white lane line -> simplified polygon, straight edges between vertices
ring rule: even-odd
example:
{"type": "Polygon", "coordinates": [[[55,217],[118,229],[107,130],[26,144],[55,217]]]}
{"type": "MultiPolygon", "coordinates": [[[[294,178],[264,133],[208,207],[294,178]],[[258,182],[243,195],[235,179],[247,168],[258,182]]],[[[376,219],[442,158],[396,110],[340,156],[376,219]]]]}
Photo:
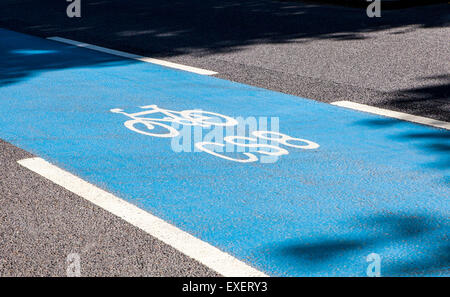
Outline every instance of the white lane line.
{"type": "Polygon", "coordinates": [[[182,70],[199,74],[204,75],[213,75],[218,74],[217,72],[189,66],[162,60],[137,55],[115,50],[110,49],[90,44],[80,42],[64,38],[58,37],[48,37],[47,39],[55,41],[89,49],[109,54],[131,59],[138,60],[144,62],[151,63],[171,68],[182,70]]]}
{"type": "Polygon", "coordinates": [[[261,272],[215,247],[191,235],[137,207],[107,192],[40,158],[29,158],[17,161],[19,164],[40,175],[98,206],[121,218],[131,224],[141,229],[188,256],[226,277],[267,277],[267,275],[261,272]]]}
{"type": "Polygon", "coordinates": [[[368,105],[356,103],[348,101],[338,101],[330,103],[333,105],[344,107],[356,110],[370,113],[384,116],[394,118],[401,120],[412,122],[444,129],[450,130],[450,123],[444,121],[436,120],[424,117],[412,115],[406,113],[393,111],[385,109],[374,107],[368,105]]]}

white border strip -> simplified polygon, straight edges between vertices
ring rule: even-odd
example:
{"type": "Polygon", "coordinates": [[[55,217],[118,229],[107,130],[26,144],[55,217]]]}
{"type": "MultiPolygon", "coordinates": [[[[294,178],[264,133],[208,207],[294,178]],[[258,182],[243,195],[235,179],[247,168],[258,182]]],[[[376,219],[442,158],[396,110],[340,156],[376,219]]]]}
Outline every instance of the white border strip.
{"type": "Polygon", "coordinates": [[[428,118],[395,111],[374,107],[367,105],[352,102],[348,101],[338,101],[330,103],[333,105],[339,106],[370,113],[384,116],[398,119],[425,125],[431,126],[448,130],[450,130],[450,123],[443,121],[436,120],[428,118]]]}
{"type": "Polygon", "coordinates": [[[77,177],[66,171],[59,168],[40,158],[29,158],[17,161],[19,164],[33,171],[81,197],[119,217],[131,224],[141,229],[160,240],[222,275],[228,277],[266,277],[269,276],[253,268],[230,255],[207,243],[189,234],[137,207],[77,177]]]}
{"type": "Polygon", "coordinates": [[[115,50],[110,49],[98,46],[80,42],[64,38],[58,37],[48,37],[49,40],[55,41],[89,49],[109,54],[131,59],[138,60],[144,62],[151,63],[171,68],[182,70],[199,74],[204,75],[215,75],[219,73],[212,71],[198,68],[184,65],[162,60],[137,55],[115,50]]]}

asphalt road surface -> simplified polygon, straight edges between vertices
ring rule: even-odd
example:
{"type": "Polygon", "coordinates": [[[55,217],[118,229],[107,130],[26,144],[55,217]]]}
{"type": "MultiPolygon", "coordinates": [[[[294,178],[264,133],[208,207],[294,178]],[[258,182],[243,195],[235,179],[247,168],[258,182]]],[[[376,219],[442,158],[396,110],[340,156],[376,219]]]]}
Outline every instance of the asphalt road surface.
{"type": "Polygon", "coordinates": [[[21,159],[32,157],[32,155],[0,140],[1,179],[0,184],[1,223],[0,270],[2,276],[66,276],[68,254],[79,253],[81,262],[81,275],[86,276],[217,276],[217,274],[135,227],[36,174],[20,166],[17,161],[21,159]]]}
{"type": "MultiPolygon", "coordinates": [[[[82,1],[82,17],[70,19],[65,15],[66,3],[59,1],[5,1],[0,4],[1,10],[5,12],[0,17],[1,26],[46,37],[58,36],[146,56],[158,57],[219,72],[219,77],[326,102],[348,100],[450,121],[448,61],[450,54],[448,46],[450,8],[448,4],[424,6],[406,9],[382,11],[382,18],[368,18],[364,9],[275,1],[197,1],[193,0],[168,2],[163,0],[143,1],[88,1],[82,1]]],[[[24,68],[22,76],[27,74],[24,68]]]]}
{"type": "MultiPolygon", "coordinates": [[[[346,100],[450,122],[449,54],[450,10],[447,4],[401,10],[383,11],[381,19],[369,19],[361,9],[296,2],[258,1],[148,1],[82,1],[82,18],[70,20],[65,14],[66,3],[51,1],[1,1],[0,8],[0,27],[41,37],[57,36],[219,72],[216,77],[319,101],[330,102],[346,100]]],[[[0,141],[0,180],[1,218],[0,275],[66,275],[66,258],[69,253],[79,253],[82,261],[82,275],[212,276],[216,273],[137,228],[19,165],[17,161],[33,155],[6,142],[0,141]]],[[[61,70],[84,65],[68,63],[19,64],[0,74],[0,87],[33,78],[36,71],[61,70]]],[[[438,228],[434,220],[396,218],[394,225],[408,225],[403,238],[438,228]]],[[[425,273],[444,273],[448,267],[448,245],[444,242],[437,246],[436,257],[429,265],[422,263],[425,273]]],[[[449,152],[448,135],[444,133],[416,133],[416,138],[436,140],[433,152],[439,156],[449,152]]],[[[340,242],[339,249],[359,248],[353,241],[340,242]]],[[[379,121],[379,128],[390,127],[393,122],[379,121]]],[[[444,158],[439,166],[447,170],[449,160],[444,158]]],[[[407,269],[401,269],[401,274],[408,274],[407,269]]],[[[419,268],[411,273],[422,274],[419,268]]]]}

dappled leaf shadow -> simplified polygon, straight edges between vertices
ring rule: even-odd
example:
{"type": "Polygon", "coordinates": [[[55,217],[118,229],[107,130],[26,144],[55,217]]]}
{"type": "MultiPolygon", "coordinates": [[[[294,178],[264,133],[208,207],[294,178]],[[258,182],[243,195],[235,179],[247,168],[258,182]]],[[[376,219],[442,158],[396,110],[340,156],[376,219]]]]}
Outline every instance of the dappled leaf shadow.
{"type": "MultiPolygon", "coordinates": [[[[413,133],[409,132],[399,132],[393,129],[391,135],[388,134],[390,139],[401,142],[407,142],[412,144],[419,150],[425,154],[435,157],[435,161],[427,164],[422,164],[429,168],[439,169],[445,172],[450,168],[450,131],[436,128],[435,129],[431,128],[428,132],[413,133]]],[[[357,121],[355,124],[365,126],[371,129],[388,129],[396,126],[405,124],[405,122],[400,120],[389,118],[378,118],[374,119],[357,121]]],[[[444,177],[445,180],[448,180],[448,177],[444,177]]]]}
{"type": "Polygon", "coordinates": [[[412,114],[433,118],[450,122],[450,75],[438,75],[440,76],[424,77],[420,78],[421,81],[427,81],[427,83],[424,87],[401,90],[387,94],[386,99],[382,100],[377,106],[389,109],[404,111],[412,111],[412,114]]]}
{"type": "Polygon", "coordinates": [[[115,65],[124,65],[136,62],[132,60],[122,59],[112,55],[103,55],[92,52],[86,53],[75,46],[64,45],[56,43],[41,40],[37,38],[9,32],[9,31],[0,29],[0,36],[6,43],[0,43],[0,87],[18,82],[49,71],[54,71],[62,69],[86,67],[90,68],[95,67],[105,67],[115,65]],[[30,44],[34,44],[35,48],[30,48],[30,44]]]}
{"type": "MultiPolygon", "coordinates": [[[[38,4],[33,0],[2,0],[0,4],[0,11],[8,12],[0,15],[0,26],[41,36],[59,36],[152,57],[172,57],[186,54],[197,56],[236,52],[254,44],[276,44],[299,43],[306,44],[319,40],[341,42],[374,38],[373,32],[384,31],[388,34],[398,35],[412,32],[421,28],[447,27],[450,23],[450,5],[433,5],[396,10],[383,10],[382,18],[368,18],[363,8],[354,8],[324,5],[314,0],[290,2],[266,0],[128,0],[82,0],[82,18],[67,18],[66,13],[67,2],[63,1],[43,0],[38,4]]],[[[334,82],[307,80],[302,76],[283,77],[280,83],[280,71],[270,75],[265,79],[247,79],[248,74],[238,76],[238,81],[300,96],[330,102],[340,96],[341,100],[360,101],[365,97],[380,98],[372,102],[384,101],[378,106],[398,110],[406,110],[411,113],[450,121],[450,112],[448,76],[422,78],[427,82],[424,87],[387,93],[359,88],[354,89],[349,85],[341,85],[334,82]]],[[[3,74],[2,79],[6,82],[11,80],[3,74]]],[[[41,65],[43,72],[48,64],[41,65]]]]}
{"type": "Polygon", "coordinates": [[[13,0],[3,0],[0,5],[0,10],[9,12],[0,17],[0,23],[8,27],[46,36],[57,35],[83,41],[87,39],[97,40],[103,45],[147,55],[160,56],[172,56],[186,53],[229,52],[253,43],[273,43],[306,42],[318,39],[350,40],[368,38],[359,33],[398,28],[413,26],[426,28],[443,26],[449,23],[448,9],[435,9],[431,6],[412,8],[406,13],[402,10],[384,12],[383,17],[371,19],[360,9],[317,5],[313,3],[271,1],[267,0],[188,0],[178,1],[156,0],[132,0],[128,1],[116,0],[83,0],[83,16],[78,19],[70,19],[65,15],[66,3],[61,1],[42,0],[38,5],[32,0],[17,1],[13,0]]]}
{"type": "Polygon", "coordinates": [[[346,252],[351,250],[360,249],[364,247],[364,243],[359,241],[353,240],[335,240],[323,239],[316,242],[308,244],[299,244],[290,246],[283,249],[284,254],[292,255],[292,254],[302,258],[302,259],[313,263],[317,261],[327,261],[334,257],[341,255],[346,252]]]}
{"type": "MultiPolygon", "coordinates": [[[[364,217],[357,217],[349,221],[344,221],[340,226],[342,233],[338,234],[333,233],[328,236],[321,234],[314,238],[300,238],[295,241],[290,240],[279,249],[274,248],[273,252],[283,255],[314,271],[316,267],[323,267],[323,265],[334,265],[336,259],[342,258],[346,259],[356,252],[361,255],[362,261],[369,254],[376,251],[386,251],[386,254],[381,254],[382,259],[387,258],[382,263],[383,276],[435,274],[447,273],[450,267],[449,246],[447,235],[449,228],[444,219],[430,215],[420,214],[379,214],[374,216],[364,217]],[[393,247],[404,249],[400,254],[389,255],[389,250],[393,247]],[[417,254],[417,248],[410,247],[418,244],[422,253],[417,254]]],[[[365,271],[364,264],[360,271],[365,271]]]]}

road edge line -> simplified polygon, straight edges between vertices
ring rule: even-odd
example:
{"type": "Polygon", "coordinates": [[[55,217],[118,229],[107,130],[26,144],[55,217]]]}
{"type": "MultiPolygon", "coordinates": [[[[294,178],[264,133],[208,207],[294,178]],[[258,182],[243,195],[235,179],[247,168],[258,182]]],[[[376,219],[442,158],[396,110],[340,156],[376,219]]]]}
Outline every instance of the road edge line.
{"type": "Polygon", "coordinates": [[[124,200],[93,185],[86,181],[38,157],[28,158],[16,161],[22,166],[40,175],[56,184],[77,195],[115,215],[129,223],[141,229],[147,233],[220,274],[226,277],[267,277],[267,275],[228,254],[209,244],[151,214],[124,200]]]}
{"type": "Polygon", "coordinates": [[[111,49],[106,48],[98,46],[69,39],[56,36],[51,37],[47,37],[46,39],[54,41],[72,45],[113,55],[118,56],[125,58],[137,60],[143,62],[155,64],[166,67],[181,70],[190,72],[202,75],[215,75],[219,73],[217,72],[180,64],[158,59],[147,57],[142,56],[111,49]]]}
{"type": "Polygon", "coordinates": [[[409,114],[376,107],[349,101],[337,101],[335,102],[331,102],[330,104],[355,110],[384,116],[401,120],[420,124],[430,126],[447,130],[450,130],[450,123],[444,121],[436,120],[429,118],[409,114]]]}

